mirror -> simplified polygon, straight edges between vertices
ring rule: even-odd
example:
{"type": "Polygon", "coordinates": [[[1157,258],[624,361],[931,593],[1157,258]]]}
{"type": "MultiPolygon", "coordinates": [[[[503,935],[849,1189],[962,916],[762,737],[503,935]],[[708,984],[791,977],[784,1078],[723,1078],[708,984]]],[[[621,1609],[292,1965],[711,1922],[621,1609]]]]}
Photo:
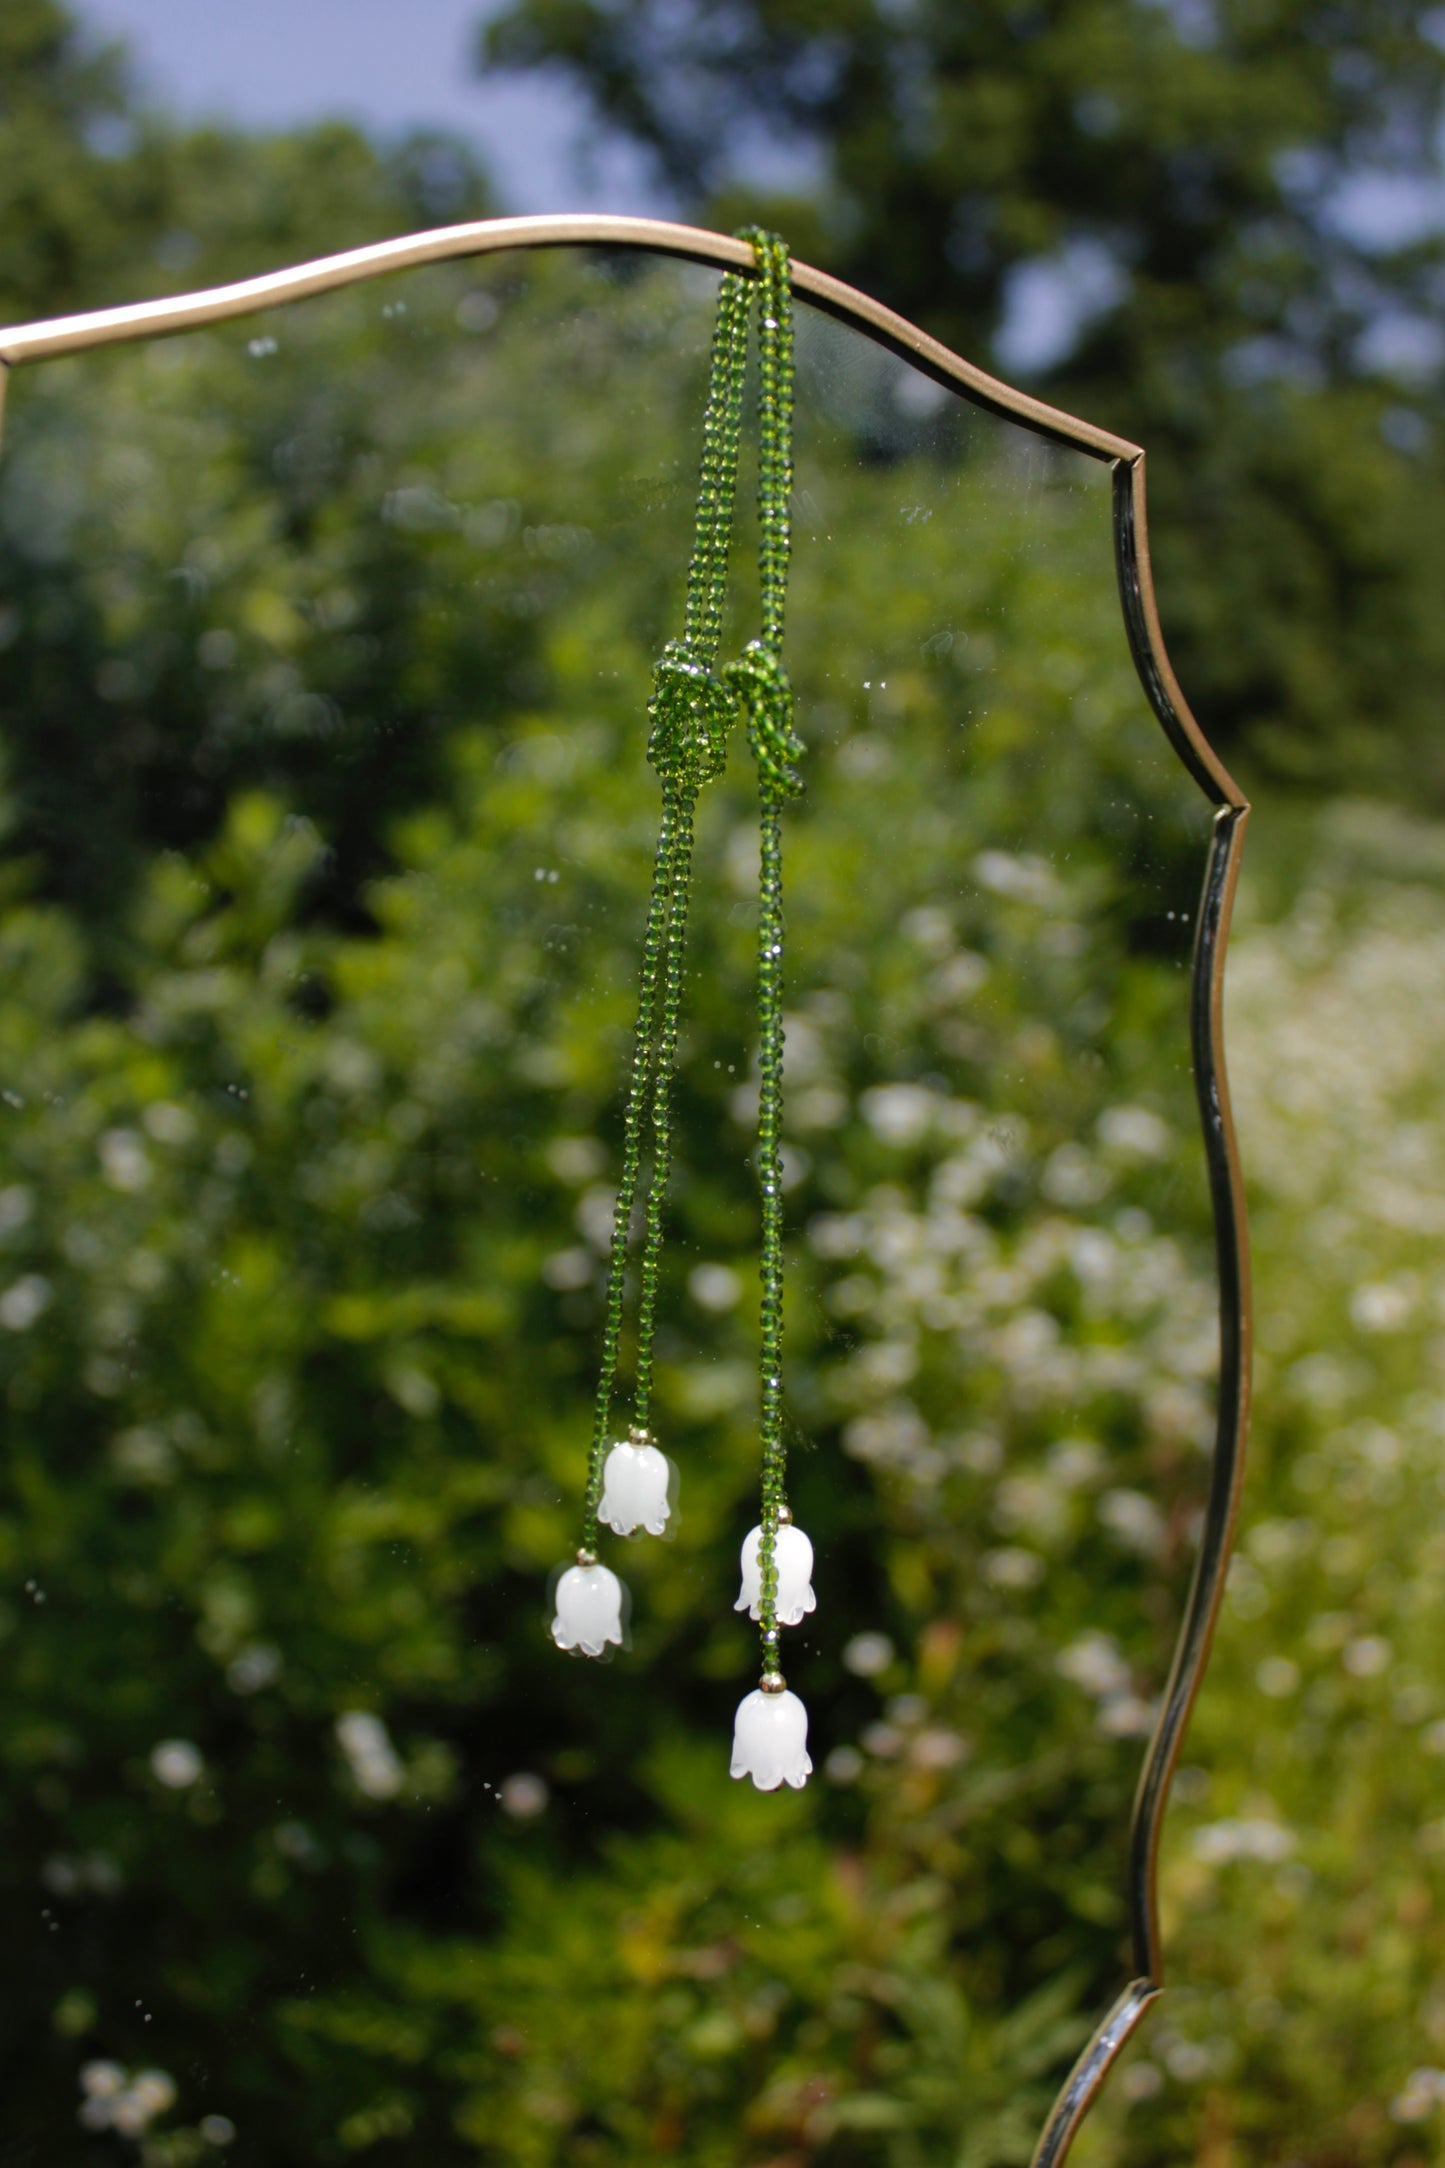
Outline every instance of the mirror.
{"type": "MultiPolygon", "coordinates": [[[[53,2163],[388,2162],[878,2168],[1020,2162],[1073,2129],[1055,2094],[1133,1967],[1142,1871],[1129,1811],[1174,1652],[1210,1498],[1222,1307],[1189,1043],[1192,954],[1214,818],[1141,691],[1118,599],[1110,464],[970,398],[858,326],[800,301],[796,528],[788,644],[808,791],[787,813],[786,1374],[793,1506],[816,1546],[818,1611],[788,1636],[788,1678],[810,1708],[813,1781],[770,1796],[728,1780],[732,1711],[757,1674],[754,1632],[734,1611],[739,1543],[756,1516],[755,789],[742,740],[700,810],[654,1427],[681,1471],[674,1540],[606,1544],[633,1592],[631,1647],[603,1666],[564,1658],[549,1642],[548,1575],[576,1549],[657,788],[644,756],[651,664],[680,623],[716,272],[615,249],[563,249],[421,268],[185,334],[42,362],[14,374],[0,476],[6,760],[0,1031],[6,1860],[11,2117],[53,2163]]],[[[725,654],[748,638],[757,605],[741,548],[725,654]]]]}

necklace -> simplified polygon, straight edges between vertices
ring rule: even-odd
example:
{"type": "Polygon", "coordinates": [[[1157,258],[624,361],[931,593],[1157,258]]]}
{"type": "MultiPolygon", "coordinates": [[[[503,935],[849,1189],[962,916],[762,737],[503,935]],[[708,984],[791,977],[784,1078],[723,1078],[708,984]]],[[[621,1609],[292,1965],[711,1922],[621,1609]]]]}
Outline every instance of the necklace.
{"type": "Polygon", "coordinates": [[[614,1212],[602,1345],[579,1552],[557,1583],[552,1636],[560,1647],[596,1657],[624,1641],[625,1588],[596,1555],[600,1531],[662,1533],[674,1507],[675,1474],[650,1430],[657,1295],[672,1148],[671,1089],[681,1012],[696,810],[703,787],[723,772],[732,725],[742,716],[758,779],[760,850],[757,973],[759,1100],[756,1164],[760,1205],[759,1429],[761,1518],[744,1542],[739,1603],[761,1627],[762,1676],[737,1711],[731,1772],[765,1789],[802,1784],[810,1772],[805,1706],[785,1685],[779,1662],[780,1629],[812,1611],[812,1547],[788,1511],[781,1369],[784,1276],[781,1141],[783,1050],[782,808],[803,786],[792,763],[803,749],[793,727],[793,693],[781,661],[791,547],[792,425],[794,394],[792,299],[787,247],[778,237],[750,228],[755,274],[727,273],[722,282],[712,343],[694,536],[682,636],[668,643],[655,669],[647,753],[661,783],[662,805],[646,925],[623,1132],[622,1168],[614,1212]],[[717,668],[738,475],[748,338],[755,301],[758,320],[758,471],[760,632],[734,661],[717,668]],[[609,1444],[625,1305],[627,1258],[642,1176],[644,1127],[650,1118],[652,1150],[639,1261],[633,1420],[626,1440],[609,1444]]]}

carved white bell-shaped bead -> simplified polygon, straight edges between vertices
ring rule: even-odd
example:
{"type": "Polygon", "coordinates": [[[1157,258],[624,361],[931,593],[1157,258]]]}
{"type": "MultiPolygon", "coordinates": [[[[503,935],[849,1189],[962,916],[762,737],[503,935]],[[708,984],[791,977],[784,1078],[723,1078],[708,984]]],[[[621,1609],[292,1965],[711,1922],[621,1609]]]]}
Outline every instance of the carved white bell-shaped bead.
{"type": "Polygon", "coordinates": [[[602,1656],[608,1644],[623,1645],[623,1583],[610,1569],[600,1564],[583,1565],[579,1562],[563,1573],[557,1583],[552,1636],[557,1646],[566,1651],[578,1650],[590,1657],[602,1656]]]}
{"type": "Polygon", "coordinates": [[[628,1441],[613,1445],[605,1463],[603,1493],[598,1518],[620,1535],[631,1535],[640,1525],[653,1535],[662,1534],[670,1513],[669,1489],[672,1473],[670,1462],[645,1431],[634,1431],[628,1441]]]}
{"type": "MultiPolygon", "coordinates": [[[[811,1584],[814,1554],[810,1540],[795,1524],[783,1523],[777,1527],[774,1556],[777,1573],[776,1615],[779,1624],[794,1625],[816,1609],[816,1599],[811,1584]]],[[[747,1610],[754,1621],[761,1616],[760,1527],[754,1527],[744,1541],[741,1557],[742,1588],[734,1610],[747,1610]]]]}
{"type": "Polygon", "coordinates": [[[802,1700],[787,1689],[771,1692],[756,1689],[742,1701],[736,1713],[731,1768],[732,1778],[751,1777],[757,1789],[771,1792],[784,1783],[796,1789],[803,1786],[813,1767],[807,1752],[808,1717],[802,1700]]]}

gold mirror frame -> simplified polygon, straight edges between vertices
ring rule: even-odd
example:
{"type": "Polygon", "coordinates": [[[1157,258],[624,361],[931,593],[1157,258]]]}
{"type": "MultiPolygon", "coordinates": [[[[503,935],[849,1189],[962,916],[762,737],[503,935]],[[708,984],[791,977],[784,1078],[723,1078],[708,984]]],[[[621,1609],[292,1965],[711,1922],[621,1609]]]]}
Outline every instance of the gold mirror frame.
{"type": "MultiPolygon", "coordinates": [[[[1222,1053],[1223,966],[1249,806],[1194,718],[1170,666],[1159,623],[1148,551],[1144,449],[991,378],[896,313],[823,271],[795,262],[794,292],[892,350],[929,376],[983,408],[1111,466],[1116,566],[1126,632],[1145,694],[1174,751],[1216,811],[1192,958],[1189,1007],[1193,1064],[1213,1211],[1220,1299],[1219,1398],[1211,1480],[1194,1572],[1157,1722],[1146,1754],[1132,1817],[1126,1880],[1135,1973],[1097,2028],[1062,2086],[1035,2150],[1033,2168],[1058,2168],[1114,2061],[1164,1984],[1157,1901],[1157,1853],[1169,1787],[1209,1653],[1237,1519],[1249,1411],[1251,1324],[1249,1266],[1243,1187],[1222,1053]]],[[[0,414],[10,367],[206,326],[408,268],[506,251],[557,246],[613,247],[681,257],[712,268],[750,273],[756,268],[750,243],[685,225],[634,217],[572,214],[473,222],[382,242],[234,284],[168,299],[0,329],[0,414]]]]}

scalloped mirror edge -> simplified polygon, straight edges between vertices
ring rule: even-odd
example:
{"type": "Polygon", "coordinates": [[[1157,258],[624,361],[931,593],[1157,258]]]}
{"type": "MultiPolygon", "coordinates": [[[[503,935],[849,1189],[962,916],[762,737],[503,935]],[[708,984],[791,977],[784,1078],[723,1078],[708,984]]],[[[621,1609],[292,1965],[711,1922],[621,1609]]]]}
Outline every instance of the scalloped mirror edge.
{"type": "MultiPolygon", "coordinates": [[[[1058,2168],[1113,2063],[1164,1984],[1157,1901],[1158,1848],[1170,1783],[1209,1655],[1237,1518],[1249,1414],[1251,1324],[1249,1262],[1242,1177],[1230,1107],[1222,1037],[1223,967],[1249,806],[1197,723],[1169,664],[1158,617],[1148,550],[1143,449],[996,380],[881,304],[823,271],[795,262],[794,292],[873,338],[974,403],[1110,465],[1114,478],[1114,542],[1122,610],[1133,658],[1150,706],[1184,767],[1216,809],[1191,968],[1190,1021],[1193,1064],[1214,1220],[1220,1307],[1219,1400],[1210,1486],[1195,1567],[1158,1719],[1144,1761],[1131,1825],[1127,1892],[1135,1974],[1096,2029],[1065,2080],[1036,2147],[1033,2168],[1058,2168]]],[[[587,213],[472,222],[390,240],[234,284],[166,299],[0,330],[0,364],[12,366],[202,327],[407,268],[503,251],[560,246],[607,246],[677,256],[714,268],[754,273],[750,243],[683,224],[587,213]]]]}

